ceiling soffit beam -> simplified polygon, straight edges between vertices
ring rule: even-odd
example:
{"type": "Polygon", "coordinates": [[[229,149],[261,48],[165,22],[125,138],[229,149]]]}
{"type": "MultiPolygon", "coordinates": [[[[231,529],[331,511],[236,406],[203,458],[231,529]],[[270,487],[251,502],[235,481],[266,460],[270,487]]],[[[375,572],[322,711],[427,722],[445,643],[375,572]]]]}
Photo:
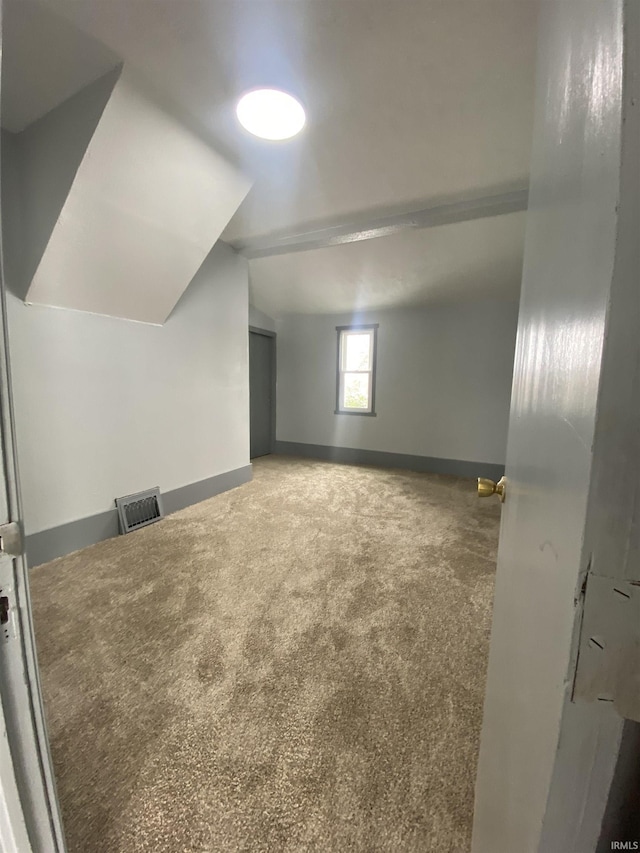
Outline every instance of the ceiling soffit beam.
{"type": "Polygon", "coordinates": [[[421,229],[458,223],[482,218],[498,216],[526,210],[528,202],[528,187],[500,194],[455,201],[417,210],[401,211],[381,216],[371,216],[347,223],[328,225],[299,233],[275,234],[231,242],[231,246],[246,258],[253,259],[316,249],[392,235],[410,229],[421,229]]]}

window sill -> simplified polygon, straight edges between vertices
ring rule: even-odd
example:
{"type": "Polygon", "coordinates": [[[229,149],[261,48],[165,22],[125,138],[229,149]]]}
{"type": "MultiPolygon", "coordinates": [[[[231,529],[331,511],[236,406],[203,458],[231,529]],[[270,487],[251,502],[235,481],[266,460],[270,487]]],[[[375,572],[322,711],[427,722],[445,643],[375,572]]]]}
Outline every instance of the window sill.
{"type": "Polygon", "coordinates": [[[336,415],[363,416],[368,417],[376,417],[378,413],[374,412],[363,412],[355,411],[335,410],[334,413],[336,415]]]}

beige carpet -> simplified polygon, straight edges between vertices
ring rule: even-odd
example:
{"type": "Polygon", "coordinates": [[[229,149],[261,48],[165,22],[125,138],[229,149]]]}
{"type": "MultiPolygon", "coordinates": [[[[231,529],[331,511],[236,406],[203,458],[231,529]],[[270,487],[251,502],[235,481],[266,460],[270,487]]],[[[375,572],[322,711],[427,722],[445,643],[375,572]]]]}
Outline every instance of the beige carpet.
{"type": "Polygon", "coordinates": [[[275,457],[256,461],[253,482],[181,512],[136,533],[106,542],[32,570],[32,591],[40,662],[54,763],[70,853],[154,851],[469,851],[475,769],[481,719],[499,517],[499,502],[477,500],[471,480],[275,457]]]}

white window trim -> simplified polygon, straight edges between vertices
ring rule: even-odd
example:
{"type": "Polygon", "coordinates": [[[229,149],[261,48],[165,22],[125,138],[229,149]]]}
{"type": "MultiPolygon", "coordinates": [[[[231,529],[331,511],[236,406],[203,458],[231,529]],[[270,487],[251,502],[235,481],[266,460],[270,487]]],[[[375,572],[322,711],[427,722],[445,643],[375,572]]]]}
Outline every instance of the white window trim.
{"type": "Polygon", "coordinates": [[[336,327],[337,335],[337,360],[336,383],[336,405],[335,414],[344,415],[376,416],[375,403],[376,377],[377,347],[377,333],[379,324],[355,324],[336,327]],[[345,371],[343,363],[344,359],[343,344],[346,333],[370,333],[371,369],[366,371],[345,371]],[[347,408],[342,405],[345,373],[356,373],[369,374],[369,406],[365,408],[347,408]]]}

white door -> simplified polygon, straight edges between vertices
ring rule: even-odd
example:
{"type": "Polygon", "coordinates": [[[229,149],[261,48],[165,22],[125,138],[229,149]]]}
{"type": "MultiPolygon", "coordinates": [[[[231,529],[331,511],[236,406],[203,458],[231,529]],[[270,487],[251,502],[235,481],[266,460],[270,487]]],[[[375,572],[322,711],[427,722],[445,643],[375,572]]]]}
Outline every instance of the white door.
{"type": "Polygon", "coordinates": [[[39,683],[30,605],[26,562],[22,554],[20,505],[15,454],[8,354],[2,248],[0,239],[0,849],[5,853],[61,853],[65,849],[50,758],[39,683]]]}
{"type": "MultiPolygon", "coordinates": [[[[640,348],[640,169],[639,3],[620,0],[555,0],[541,3],[534,134],[522,288],[506,466],[506,499],[503,505],[490,657],[476,792],[473,853],[590,853],[595,850],[619,747],[622,719],[614,706],[621,707],[613,678],[611,689],[593,688],[588,702],[575,691],[578,652],[590,638],[582,635],[585,595],[619,578],[640,579],[637,541],[640,476],[640,348]]],[[[639,677],[631,673],[634,654],[621,663],[619,682],[639,677]]],[[[592,656],[600,655],[609,640],[593,637],[592,656]]],[[[636,698],[624,697],[630,717],[636,698]]],[[[606,610],[595,601],[594,614],[606,610]]]]}

